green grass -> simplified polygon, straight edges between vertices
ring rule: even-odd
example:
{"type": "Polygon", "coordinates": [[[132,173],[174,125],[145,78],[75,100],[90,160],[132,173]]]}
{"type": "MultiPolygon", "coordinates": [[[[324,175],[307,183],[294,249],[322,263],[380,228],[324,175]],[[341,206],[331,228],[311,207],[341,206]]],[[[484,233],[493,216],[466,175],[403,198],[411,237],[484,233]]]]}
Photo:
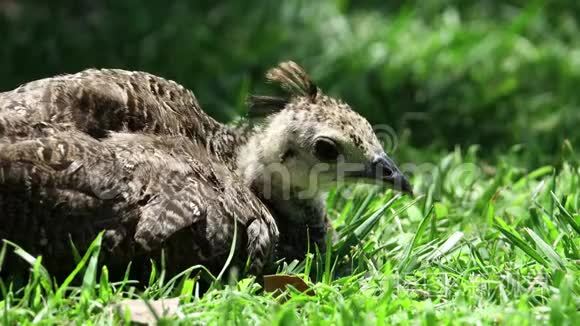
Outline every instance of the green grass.
{"type": "Polygon", "coordinates": [[[152,299],[180,297],[179,314],[162,322],[190,324],[330,324],[339,325],[362,324],[520,324],[573,325],[579,318],[580,296],[579,249],[580,243],[580,169],[572,151],[565,155],[564,163],[557,167],[545,166],[531,171],[520,168],[518,152],[507,153],[492,166],[482,162],[473,148],[463,152],[458,150],[438,159],[435,164],[423,164],[422,172],[415,175],[414,182],[422,195],[413,200],[388,192],[380,193],[366,186],[340,188],[328,194],[328,206],[339,234],[339,240],[327,254],[312,254],[303,262],[280,266],[280,273],[297,274],[309,281],[315,294],[311,296],[290,290],[282,300],[264,292],[252,278],[237,279],[227,275],[216,281],[205,295],[199,296],[198,277],[206,271],[197,265],[172,279],[167,279],[161,268],[154,270],[148,287],[143,292],[130,280],[110,280],[104,267],[100,269],[96,260],[100,247],[99,236],[66,281],[58,285],[42,267],[42,260],[33,258],[13,244],[5,243],[0,252],[0,258],[14,251],[30,263],[32,272],[28,282],[22,289],[1,282],[0,320],[3,324],[68,323],[114,324],[128,322],[128,316],[117,313],[113,305],[126,298],[143,298],[152,299]]]}

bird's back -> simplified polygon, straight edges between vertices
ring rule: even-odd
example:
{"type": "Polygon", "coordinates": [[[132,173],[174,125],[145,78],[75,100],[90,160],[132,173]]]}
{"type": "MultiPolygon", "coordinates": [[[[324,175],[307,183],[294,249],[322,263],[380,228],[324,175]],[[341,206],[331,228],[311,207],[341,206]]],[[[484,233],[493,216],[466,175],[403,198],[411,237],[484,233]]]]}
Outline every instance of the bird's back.
{"type": "Polygon", "coordinates": [[[0,93],[0,137],[26,137],[35,133],[34,128],[41,123],[57,124],[63,128],[72,128],[85,132],[94,137],[103,137],[107,131],[136,132],[173,135],[179,134],[202,139],[221,125],[204,113],[201,109],[193,93],[175,82],[144,72],[134,72],[116,69],[89,69],[78,73],[53,77],[30,82],[10,91],[0,93]]]}

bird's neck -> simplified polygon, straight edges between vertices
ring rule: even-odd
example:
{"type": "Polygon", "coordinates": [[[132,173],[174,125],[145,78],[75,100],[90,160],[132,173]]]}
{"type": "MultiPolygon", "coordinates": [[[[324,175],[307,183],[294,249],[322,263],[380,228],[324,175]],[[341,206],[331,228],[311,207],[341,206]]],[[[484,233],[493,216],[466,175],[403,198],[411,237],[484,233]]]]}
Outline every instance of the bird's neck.
{"type": "MultiPolygon", "coordinates": [[[[236,166],[237,172],[248,187],[252,189],[255,194],[263,200],[272,212],[276,220],[280,223],[311,225],[322,223],[325,217],[325,211],[320,192],[315,190],[300,189],[292,185],[288,172],[280,162],[280,158],[270,154],[270,149],[274,142],[281,138],[273,135],[263,128],[255,128],[246,134],[244,143],[239,144],[236,155],[236,166]]],[[[278,143],[273,146],[284,146],[278,143]]]]}

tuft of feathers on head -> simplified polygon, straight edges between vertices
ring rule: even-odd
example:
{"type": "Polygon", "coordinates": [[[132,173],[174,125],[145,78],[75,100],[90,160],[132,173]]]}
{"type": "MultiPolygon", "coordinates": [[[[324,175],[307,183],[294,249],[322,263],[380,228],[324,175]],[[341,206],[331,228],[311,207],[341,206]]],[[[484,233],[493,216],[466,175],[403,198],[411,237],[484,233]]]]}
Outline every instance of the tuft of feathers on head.
{"type": "Polygon", "coordinates": [[[319,92],[318,88],[312,81],[304,69],[293,61],[283,62],[272,68],[266,73],[267,81],[278,84],[287,93],[289,97],[259,96],[253,95],[248,98],[249,111],[250,115],[256,117],[268,115],[276,112],[282,110],[293,97],[300,96],[305,97],[314,102],[319,92]]]}
{"type": "Polygon", "coordinates": [[[318,92],[316,85],[311,80],[305,70],[293,61],[281,62],[278,66],[277,66],[269,70],[266,74],[266,78],[270,81],[278,84],[291,95],[297,95],[309,97],[314,100],[318,92]]]}

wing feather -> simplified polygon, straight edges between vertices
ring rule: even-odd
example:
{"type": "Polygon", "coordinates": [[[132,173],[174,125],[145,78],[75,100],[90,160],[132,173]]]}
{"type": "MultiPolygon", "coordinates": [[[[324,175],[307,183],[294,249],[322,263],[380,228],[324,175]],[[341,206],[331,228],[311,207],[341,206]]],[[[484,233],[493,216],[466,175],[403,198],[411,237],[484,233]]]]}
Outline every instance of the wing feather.
{"type": "Polygon", "coordinates": [[[134,72],[116,69],[89,69],[76,74],[58,76],[34,81],[23,85],[12,91],[0,93],[0,136],[28,135],[31,131],[30,127],[41,122],[64,125],[87,133],[97,138],[105,137],[108,131],[143,132],[149,134],[182,135],[193,137],[203,137],[220,128],[220,124],[209,116],[201,109],[197,100],[191,91],[172,81],[143,72],[134,72]]]}
{"type": "Polygon", "coordinates": [[[147,251],[157,248],[171,237],[175,233],[196,223],[206,216],[206,210],[200,196],[200,192],[196,181],[189,179],[187,184],[173,196],[158,196],[146,205],[142,210],[141,217],[137,225],[135,236],[135,240],[147,251]]]}

